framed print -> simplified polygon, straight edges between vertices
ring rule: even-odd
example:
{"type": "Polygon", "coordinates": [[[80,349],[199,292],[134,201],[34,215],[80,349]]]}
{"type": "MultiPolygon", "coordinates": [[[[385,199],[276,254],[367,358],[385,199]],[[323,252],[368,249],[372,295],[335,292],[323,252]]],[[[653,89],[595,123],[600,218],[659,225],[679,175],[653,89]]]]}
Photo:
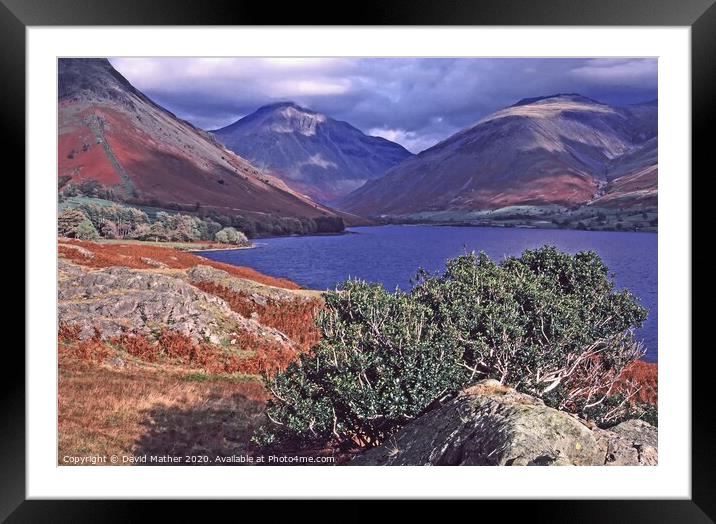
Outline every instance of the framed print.
{"type": "Polygon", "coordinates": [[[8,149],[26,175],[26,358],[4,385],[1,517],[18,522],[41,520],[48,511],[61,520],[78,521],[92,514],[127,519],[134,505],[106,499],[528,499],[533,515],[554,520],[714,521],[712,429],[704,350],[692,345],[692,226],[691,172],[706,163],[705,129],[711,119],[715,9],[710,2],[476,2],[367,5],[350,19],[219,2],[102,3],[2,1],[3,113],[8,149]]]}

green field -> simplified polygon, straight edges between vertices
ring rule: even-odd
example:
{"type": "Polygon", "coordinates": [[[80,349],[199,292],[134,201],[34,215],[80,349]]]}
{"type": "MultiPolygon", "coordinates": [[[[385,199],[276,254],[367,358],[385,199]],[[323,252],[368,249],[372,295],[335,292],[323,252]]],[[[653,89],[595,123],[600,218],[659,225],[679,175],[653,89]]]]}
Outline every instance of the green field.
{"type": "Polygon", "coordinates": [[[171,248],[183,251],[216,251],[225,250],[248,249],[254,246],[246,246],[226,245],[213,242],[200,241],[192,242],[174,242],[170,241],[166,242],[126,239],[107,239],[101,238],[95,241],[100,244],[123,244],[148,245],[171,248]]]}

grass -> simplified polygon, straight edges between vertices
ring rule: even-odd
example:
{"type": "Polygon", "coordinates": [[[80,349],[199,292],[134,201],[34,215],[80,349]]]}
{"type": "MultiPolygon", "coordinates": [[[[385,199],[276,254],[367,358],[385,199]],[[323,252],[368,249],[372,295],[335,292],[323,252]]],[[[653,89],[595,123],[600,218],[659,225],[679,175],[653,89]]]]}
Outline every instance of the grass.
{"type": "Polygon", "coordinates": [[[193,372],[187,374],[182,377],[186,382],[210,382],[214,381],[225,382],[245,383],[254,382],[260,382],[259,376],[237,373],[229,375],[214,375],[202,372],[193,372]]]}
{"type": "MultiPolygon", "coordinates": [[[[264,422],[265,401],[271,397],[255,374],[240,372],[227,373],[194,368],[192,363],[176,357],[183,349],[176,346],[178,338],[165,339],[164,357],[146,360],[132,355],[136,350],[121,350],[122,365],[111,365],[113,352],[122,344],[105,345],[96,338],[85,341],[83,349],[67,350],[67,340],[60,343],[59,388],[59,439],[58,460],[61,465],[65,456],[108,456],[115,455],[127,457],[197,454],[216,456],[246,455],[256,451],[250,443],[251,434],[264,422]]],[[[642,386],[638,401],[655,404],[658,398],[656,365],[638,361],[627,370],[623,380],[636,379],[642,386]]],[[[73,337],[73,329],[63,326],[60,336],[73,337]]],[[[268,355],[269,361],[275,365],[283,356],[268,355]]],[[[326,450],[306,450],[307,453],[324,453],[326,450]]],[[[69,343],[70,348],[77,348],[83,344],[69,343]]]]}
{"type": "Polygon", "coordinates": [[[227,456],[251,452],[249,440],[256,427],[262,422],[265,403],[268,395],[259,381],[251,380],[236,380],[232,378],[212,377],[202,381],[187,380],[184,372],[170,367],[148,368],[129,364],[122,368],[118,368],[70,359],[61,359],[59,370],[59,437],[58,464],[62,465],[64,456],[88,456],[92,455],[138,457],[146,455],[167,455],[202,454],[227,456]]]}
{"type": "Polygon", "coordinates": [[[211,380],[211,376],[207,374],[200,372],[195,373],[191,373],[184,376],[184,380],[191,382],[206,382],[211,380]]]}
{"type": "Polygon", "coordinates": [[[159,242],[129,239],[100,239],[95,242],[100,244],[115,245],[128,245],[147,246],[162,247],[174,249],[181,251],[213,251],[226,250],[249,249],[254,246],[241,246],[222,244],[214,242],[199,241],[189,242],[159,242]]]}

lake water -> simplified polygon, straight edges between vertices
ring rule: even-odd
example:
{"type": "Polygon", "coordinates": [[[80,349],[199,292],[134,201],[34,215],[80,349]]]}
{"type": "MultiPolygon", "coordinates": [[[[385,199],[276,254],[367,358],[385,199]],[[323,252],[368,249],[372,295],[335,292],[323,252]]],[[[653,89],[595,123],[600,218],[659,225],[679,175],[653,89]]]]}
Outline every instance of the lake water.
{"type": "Polygon", "coordinates": [[[471,251],[484,251],[496,261],[548,243],[570,253],[587,250],[596,251],[609,267],[618,287],[630,289],[649,311],[649,318],[637,334],[647,348],[645,360],[656,362],[658,358],[657,329],[657,235],[653,233],[609,232],[499,228],[393,225],[389,226],[349,228],[349,234],[333,236],[286,237],[255,240],[255,249],[210,252],[200,253],[206,258],[252,268],[269,275],[287,278],[305,287],[316,289],[330,289],[350,277],[383,283],[385,287],[392,290],[397,286],[407,290],[419,266],[431,271],[443,270],[446,259],[471,251]]]}

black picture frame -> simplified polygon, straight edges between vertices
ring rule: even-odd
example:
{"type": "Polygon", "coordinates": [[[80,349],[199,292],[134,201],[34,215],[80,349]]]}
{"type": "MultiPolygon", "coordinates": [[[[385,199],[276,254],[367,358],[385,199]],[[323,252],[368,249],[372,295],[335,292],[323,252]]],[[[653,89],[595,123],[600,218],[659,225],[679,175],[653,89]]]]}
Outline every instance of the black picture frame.
{"type": "MultiPolygon", "coordinates": [[[[28,26],[101,25],[451,25],[690,26],[692,51],[692,171],[706,171],[709,159],[708,127],[712,125],[714,115],[712,97],[716,90],[716,0],[527,0],[435,1],[365,0],[355,9],[348,9],[348,4],[312,8],[304,3],[283,3],[279,6],[267,3],[220,0],[154,0],[150,2],[133,0],[0,0],[0,105],[5,149],[15,151],[16,172],[24,172],[25,138],[25,31],[28,26]]],[[[716,522],[716,461],[713,446],[716,441],[713,404],[714,398],[707,361],[709,348],[707,344],[692,351],[692,496],[691,500],[539,501],[480,502],[482,509],[500,509],[500,505],[510,504],[510,514],[526,511],[531,520],[560,522],[716,522]]],[[[146,502],[25,500],[25,362],[16,345],[5,361],[14,372],[4,374],[0,386],[2,397],[0,416],[0,520],[11,522],[79,522],[87,520],[116,521],[134,520],[146,511],[146,502]]],[[[166,519],[175,511],[181,512],[183,520],[191,518],[194,511],[184,503],[164,502],[161,511],[166,519]]],[[[693,311],[697,319],[709,312],[693,311]]],[[[668,348],[686,352],[692,348],[668,348]]],[[[317,509],[307,509],[313,515],[317,509]]]]}

